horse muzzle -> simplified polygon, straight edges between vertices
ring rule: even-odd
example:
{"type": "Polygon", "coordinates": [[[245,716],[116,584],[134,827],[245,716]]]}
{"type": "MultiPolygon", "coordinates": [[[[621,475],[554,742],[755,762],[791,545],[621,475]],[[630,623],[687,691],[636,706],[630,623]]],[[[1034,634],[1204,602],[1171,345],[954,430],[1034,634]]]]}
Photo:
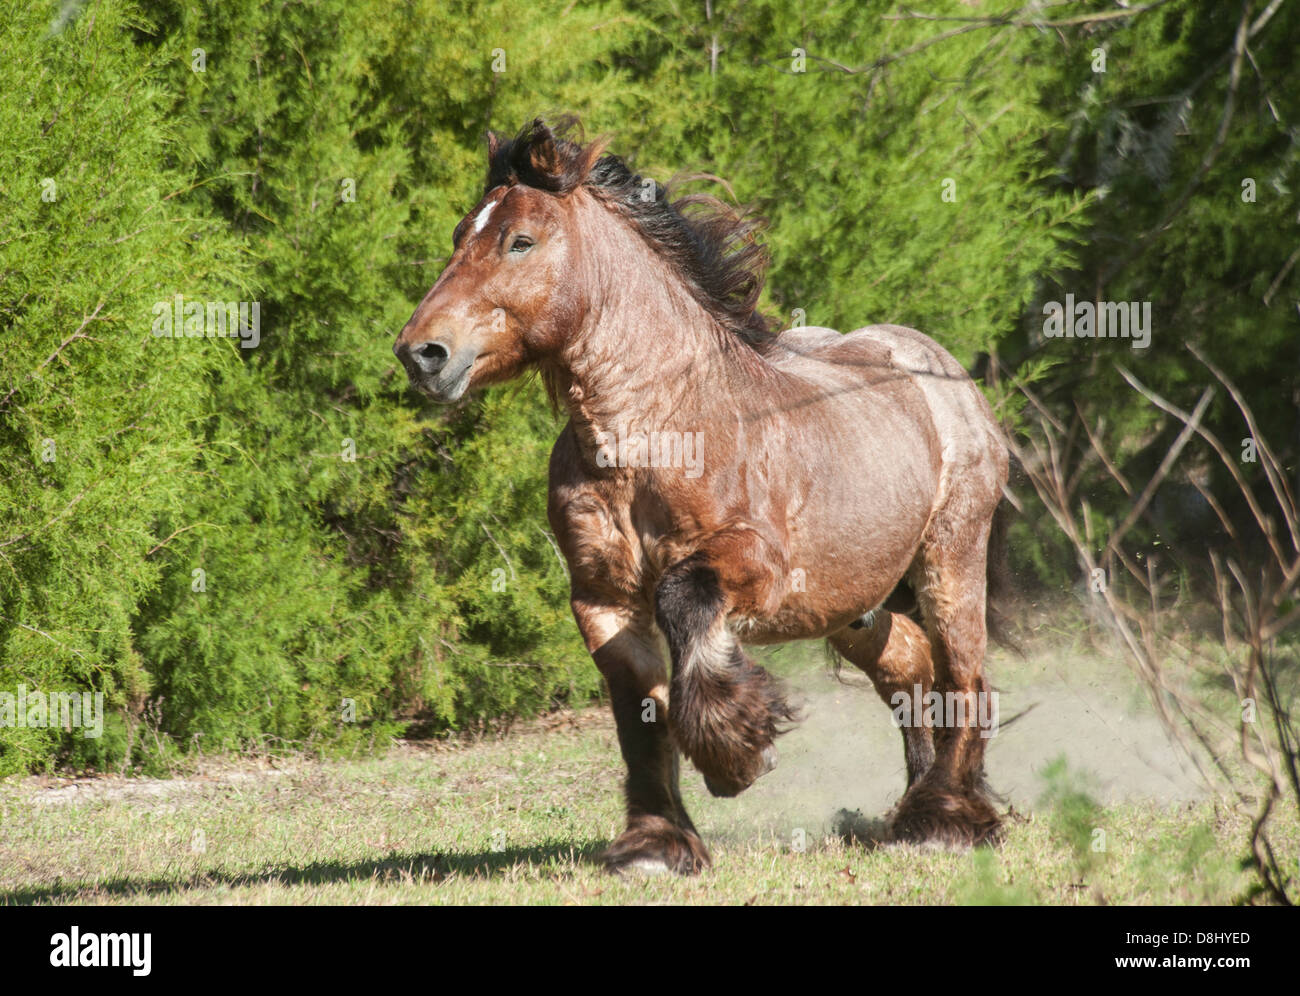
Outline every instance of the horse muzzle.
{"type": "Polygon", "coordinates": [[[405,368],[411,385],[439,403],[452,403],[460,399],[468,388],[474,363],[479,351],[472,347],[464,347],[454,352],[442,342],[430,341],[414,345],[400,341],[394,347],[394,352],[405,368]]]}

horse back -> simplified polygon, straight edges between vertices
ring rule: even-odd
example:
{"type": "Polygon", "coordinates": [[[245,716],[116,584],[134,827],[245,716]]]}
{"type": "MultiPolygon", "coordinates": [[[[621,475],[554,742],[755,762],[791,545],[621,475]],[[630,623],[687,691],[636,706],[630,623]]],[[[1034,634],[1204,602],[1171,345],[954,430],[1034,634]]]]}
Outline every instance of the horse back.
{"type": "Polygon", "coordinates": [[[873,401],[886,393],[905,416],[928,422],[938,447],[937,457],[946,478],[958,473],[976,472],[1002,483],[1006,475],[1007,452],[995,417],[985,397],[955,357],[934,340],[914,328],[894,325],[873,325],[844,334],[825,328],[797,328],[782,333],[774,363],[792,374],[825,382],[830,381],[871,394],[873,401]]]}

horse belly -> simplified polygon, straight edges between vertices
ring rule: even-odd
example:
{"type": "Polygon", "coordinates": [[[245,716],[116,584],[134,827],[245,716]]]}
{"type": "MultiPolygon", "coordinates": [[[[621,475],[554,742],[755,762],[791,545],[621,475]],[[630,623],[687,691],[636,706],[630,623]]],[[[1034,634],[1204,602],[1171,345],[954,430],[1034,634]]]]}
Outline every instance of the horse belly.
{"type": "MultiPolygon", "coordinates": [[[[864,419],[853,419],[840,412],[833,422],[837,430],[818,442],[835,455],[805,487],[791,489],[799,497],[786,518],[788,578],[779,608],[760,619],[734,619],[736,635],[753,644],[825,637],[882,603],[905,576],[920,546],[939,487],[937,456],[928,423],[910,420],[905,414],[877,412],[864,419]]],[[[789,462],[805,474],[809,464],[789,462]]]]}

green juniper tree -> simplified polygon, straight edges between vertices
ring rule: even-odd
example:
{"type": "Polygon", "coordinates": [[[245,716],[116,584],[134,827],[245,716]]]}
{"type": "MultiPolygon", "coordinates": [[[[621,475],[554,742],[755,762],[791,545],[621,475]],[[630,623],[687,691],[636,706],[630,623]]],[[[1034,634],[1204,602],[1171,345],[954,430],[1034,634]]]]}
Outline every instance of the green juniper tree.
{"type": "Polygon", "coordinates": [[[240,372],[236,341],[155,337],[153,306],[182,289],[197,299],[243,299],[249,286],[246,247],[219,221],[185,200],[195,174],[163,162],[176,137],[164,122],[165,96],[152,55],[132,44],[129,29],[140,21],[120,5],[100,5],[94,18],[60,22],[45,6],[6,2],[0,27],[0,132],[4,134],[0,189],[0,691],[100,691],[108,703],[107,733],[97,740],[51,728],[27,728],[17,716],[0,729],[0,773],[42,767],[60,756],[75,764],[120,762],[127,733],[124,718],[138,714],[158,674],[140,653],[133,624],[141,601],[166,581],[160,522],[193,520],[203,483],[195,473],[213,439],[204,427],[213,409],[209,383],[240,372]]]}
{"type": "MultiPolygon", "coordinates": [[[[649,177],[706,171],[730,182],[712,190],[764,213],[773,263],[763,306],[783,324],[910,323],[977,367],[988,353],[1068,414],[1074,398],[1107,414],[1119,439],[1142,439],[1152,415],[1119,387],[1106,353],[1065,349],[1040,335],[1043,303],[1069,291],[1159,304],[1152,349],[1132,360],[1157,388],[1179,396],[1195,389],[1175,337],[1191,337],[1250,392],[1272,439],[1293,438],[1295,401],[1273,387],[1280,364],[1295,365],[1294,165],[1294,5],[1277,7],[1250,41],[1250,61],[1232,55],[1241,10],[1178,0],[1121,15],[1095,4],[1052,6],[1050,31],[1029,15],[936,1],[923,20],[895,4],[811,5],[785,0],[695,6],[649,0],[386,4],[378,0],[196,5],[164,0],[38,6],[0,0],[0,662],[0,688],[99,689],[109,696],[109,733],[98,742],[51,729],[0,729],[0,770],[146,761],[190,744],[227,746],[271,737],[333,745],[369,744],[404,729],[445,730],[596,695],[599,681],[569,618],[566,571],[545,528],[545,460],[560,425],[535,381],[495,389],[445,410],[409,393],[390,344],[448,259],[451,229],[481,196],[486,129],[512,133],[535,115],[572,112],[649,177]],[[257,304],[258,340],[154,335],[155,304],[182,301],[257,304]]],[[[1060,574],[1063,553],[1022,525],[1016,546],[1041,574],[1060,574]]],[[[1098,494],[1097,515],[1123,514],[1122,495],[1098,494]]]]}

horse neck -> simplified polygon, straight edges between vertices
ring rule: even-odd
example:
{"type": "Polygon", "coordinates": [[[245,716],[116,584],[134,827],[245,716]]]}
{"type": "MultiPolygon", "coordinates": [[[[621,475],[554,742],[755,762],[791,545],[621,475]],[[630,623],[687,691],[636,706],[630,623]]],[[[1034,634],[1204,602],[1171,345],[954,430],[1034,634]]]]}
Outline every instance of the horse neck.
{"type": "Polygon", "coordinates": [[[591,198],[584,198],[579,226],[584,252],[582,271],[589,289],[587,317],[559,355],[555,381],[581,440],[592,441],[599,432],[620,432],[620,426],[639,431],[688,430],[743,407],[766,373],[764,362],[699,303],[674,268],[646,244],[631,225],[591,198]]]}

